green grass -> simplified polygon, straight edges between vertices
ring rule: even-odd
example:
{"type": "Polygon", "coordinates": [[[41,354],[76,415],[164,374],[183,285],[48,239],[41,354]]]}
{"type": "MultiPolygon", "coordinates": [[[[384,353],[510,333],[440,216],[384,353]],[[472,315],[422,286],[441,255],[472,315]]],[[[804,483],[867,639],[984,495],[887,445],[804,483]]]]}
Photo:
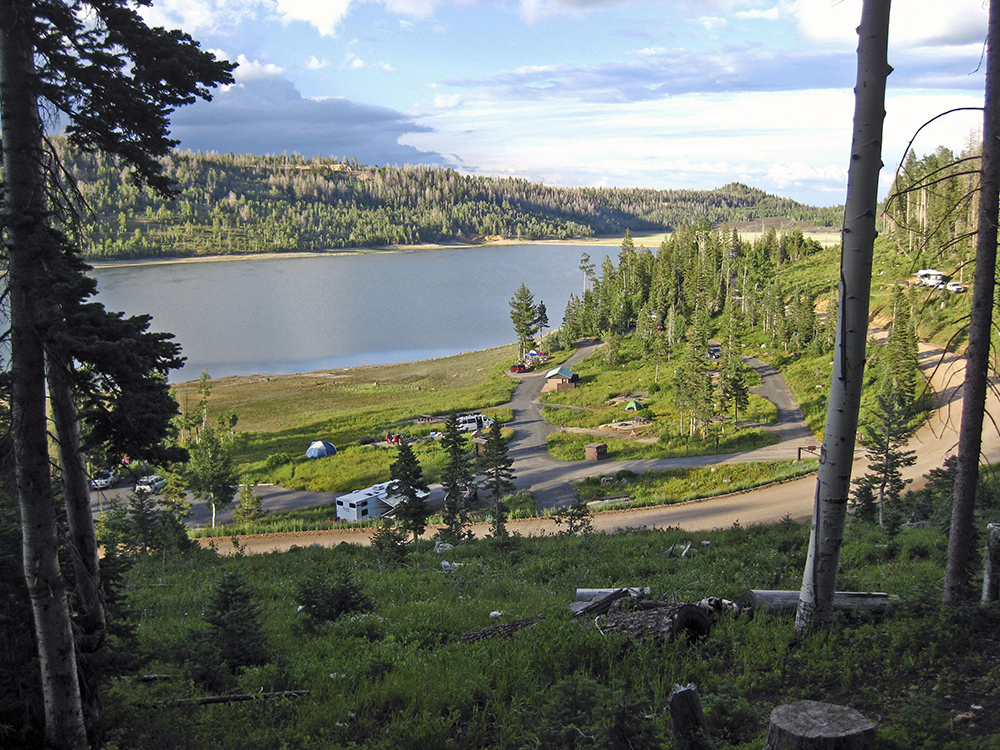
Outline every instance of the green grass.
{"type": "Polygon", "coordinates": [[[447,553],[464,567],[445,575],[426,541],[413,547],[403,568],[386,565],[368,547],[306,548],[265,555],[220,557],[203,550],[182,558],[146,557],[125,576],[128,604],[137,617],[138,649],[147,658],[135,674],[173,675],[174,680],[143,684],[127,678],[114,682],[104,694],[107,748],[213,747],[219,750],[335,747],[513,749],[535,746],[571,722],[599,739],[619,705],[632,747],[671,747],[668,695],[675,684],[696,684],[710,729],[719,750],[761,748],[769,715],[776,706],[805,698],[849,705],[876,721],[879,750],[922,748],[985,750],[1000,748],[1000,613],[995,606],[948,610],[940,604],[946,538],[935,529],[905,529],[892,538],[873,528],[848,525],[838,589],[883,590],[899,598],[892,614],[883,619],[839,615],[829,631],[796,639],[791,616],[722,617],[703,641],[656,644],[600,632],[591,620],[571,621],[568,606],[577,587],[649,586],[657,599],[689,601],[717,595],[734,601],[745,588],[797,588],[810,535],[807,526],[784,524],[695,534],[678,530],[635,530],[608,535],[518,539],[502,550],[487,540],[463,544],[447,553]],[[197,634],[208,631],[202,617],[217,582],[227,570],[241,573],[261,610],[270,660],[236,675],[191,651],[197,634]],[[311,572],[325,572],[335,581],[346,575],[375,603],[373,614],[312,625],[296,614],[298,586],[311,572]],[[256,694],[285,690],[309,690],[303,697],[214,705],[177,705],[174,701],[208,694],[205,673],[216,675],[221,691],[256,694]],[[463,642],[462,633],[495,624],[489,612],[502,611],[501,622],[544,615],[539,624],[510,638],[463,642]],[[664,557],[666,549],[691,542],[698,551],[690,558],[664,557]]]}
{"type": "Polygon", "coordinates": [[[742,491],[811,473],[818,469],[818,460],[720,464],[709,467],[671,469],[664,471],[652,471],[639,474],[623,471],[611,477],[612,481],[606,484],[601,477],[593,477],[577,484],[577,493],[587,502],[628,494],[629,499],[620,503],[621,507],[641,507],[670,504],[742,491]]]}
{"type": "Polygon", "coordinates": [[[593,434],[565,432],[552,433],[548,438],[548,453],[554,458],[567,461],[582,461],[585,456],[585,445],[597,441],[607,444],[607,459],[613,461],[643,459],[672,458],[726,454],[763,447],[778,442],[779,438],[763,429],[742,429],[736,432],[720,435],[718,442],[707,442],[700,439],[688,439],[676,436],[650,444],[622,438],[601,437],[597,439],[593,434]]]}

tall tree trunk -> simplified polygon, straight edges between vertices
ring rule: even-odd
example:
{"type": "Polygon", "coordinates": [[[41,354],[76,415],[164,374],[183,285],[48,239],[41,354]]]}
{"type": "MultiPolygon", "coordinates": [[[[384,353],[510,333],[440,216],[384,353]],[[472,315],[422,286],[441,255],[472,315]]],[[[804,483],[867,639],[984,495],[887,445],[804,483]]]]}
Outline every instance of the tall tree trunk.
{"type": "Polygon", "coordinates": [[[1000,0],[990,2],[979,212],[975,273],[966,357],[967,361],[953,503],[943,601],[955,603],[972,600],[974,593],[972,585],[972,552],[974,545],[974,512],[988,376],[991,323],[993,304],[998,233],[998,193],[1000,189],[1000,126],[1000,17],[1000,0]]]}
{"type": "Polygon", "coordinates": [[[70,615],[65,584],[59,566],[55,507],[50,479],[45,398],[44,343],[45,321],[38,306],[45,298],[46,267],[56,252],[48,234],[42,151],[42,129],[37,108],[37,81],[30,24],[33,20],[33,5],[25,0],[0,0],[0,122],[4,176],[3,225],[10,299],[13,438],[23,542],[23,564],[33,610],[42,679],[47,744],[61,748],[82,748],[87,746],[70,615]]]}
{"type": "Polygon", "coordinates": [[[879,171],[882,167],[881,152],[886,78],[891,70],[886,61],[890,0],[864,0],[860,25],[854,127],[843,233],[837,331],[825,434],[821,452],[810,543],[796,618],[796,634],[801,635],[830,623],[850,485],[864,370],[879,171]]]}
{"type": "Polygon", "coordinates": [[[81,448],[79,421],[68,366],[62,357],[53,354],[50,349],[46,360],[50,402],[57,439],[62,477],[62,487],[69,531],[75,583],[74,621],[77,647],[80,653],[79,675],[86,725],[92,738],[100,735],[101,707],[99,675],[95,673],[93,661],[86,658],[102,649],[106,639],[106,621],[99,565],[99,553],[85,467],[85,458],[81,448]]]}

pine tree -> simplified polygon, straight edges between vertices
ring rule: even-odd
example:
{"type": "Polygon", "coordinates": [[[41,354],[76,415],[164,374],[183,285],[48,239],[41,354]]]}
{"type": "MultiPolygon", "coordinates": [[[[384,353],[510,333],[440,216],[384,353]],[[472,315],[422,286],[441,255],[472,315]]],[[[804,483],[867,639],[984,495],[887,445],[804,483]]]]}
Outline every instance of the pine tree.
{"type": "Polygon", "coordinates": [[[539,332],[539,319],[538,312],[533,295],[523,282],[509,302],[510,308],[510,315],[519,344],[519,357],[523,358],[526,352],[534,347],[534,336],[539,332]]]}
{"type": "Polygon", "coordinates": [[[425,498],[430,489],[424,480],[422,467],[406,441],[399,443],[397,459],[390,466],[391,483],[388,488],[389,494],[403,498],[396,507],[395,514],[403,531],[413,534],[414,543],[424,530],[429,513],[425,498]]]}
{"type": "Polygon", "coordinates": [[[451,543],[456,543],[467,537],[467,497],[474,489],[472,460],[466,435],[459,428],[457,414],[453,413],[446,420],[444,434],[440,442],[445,454],[445,466],[440,480],[444,491],[444,520],[446,528],[441,533],[442,538],[451,543]]]}
{"type": "Polygon", "coordinates": [[[509,458],[507,442],[498,423],[494,423],[488,435],[479,464],[479,470],[483,478],[482,487],[493,504],[493,518],[490,532],[495,539],[506,539],[508,535],[506,527],[506,510],[503,503],[503,498],[515,490],[513,466],[513,459],[509,458]]]}
{"type": "Polygon", "coordinates": [[[886,367],[893,382],[893,388],[898,398],[906,409],[911,409],[915,401],[919,371],[919,350],[909,304],[901,287],[897,286],[894,292],[893,305],[893,319],[886,342],[886,367]]]}
{"type": "Polygon", "coordinates": [[[870,477],[871,488],[878,510],[878,522],[880,526],[885,526],[886,508],[896,506],[905,486],[901,470],[916,463],[916,452],[904,448],[907,439],[911,433],[908,423],[910,415],[891,379],[886,379],[877,397],[875,406],[870,413],[866,426],[866,453],[870,464],[866,477],[870,477]]]}
{"type": "MultiPolygon", "coordinates": [[[[133,5],[114,0],[99,3],[54,1],[0,0],[0,71],[3,190],[0,204],[10,317],[11,378],[15,413],[13,440],[24,532],[25,575],[31,590],[44,700],[46,743],[52,747],[82,747],[99,731],[99,686],[89,685],[86,719],[82,702],[65,583],[59,570],[55,516],[49,468],[45,382],[47,365],[54,376],[48,381],[52,395],[66,405],[72,403],[72,363],[60,341],[76,301],[61,297],[66,280],[83,273],[74,261],[72,244],[56,224],[72,225],[74,210],[65,200],[71,193],[54,186],[58,157],[45,140],[41,112],[60,113],[73,145],[117,155],[133,178],[165,194],[172,188],[160,159],[177,143],[168,136],[168,117],[175,108],[199,97],[208,98],[210,86],[231,82],[232,65],[218,62],[183,33],[147,27],[133,5]]],[[[94,532],[88,503],[80,495],[78,481],[71,481],[66,497],[73,537],[80,600],[86,600],[97,585],[94,532]]],[[[62,409],[56,425],[64,466],[77,478],[82,460],[77,441],[77,416],[72,409],[62,409]]],[[[105,626],[100,621],[87,624],[97,628],[86,640],[98,642],[105,626]]],[[[114,340],[102,331],[104,341],[114,340]]]]}

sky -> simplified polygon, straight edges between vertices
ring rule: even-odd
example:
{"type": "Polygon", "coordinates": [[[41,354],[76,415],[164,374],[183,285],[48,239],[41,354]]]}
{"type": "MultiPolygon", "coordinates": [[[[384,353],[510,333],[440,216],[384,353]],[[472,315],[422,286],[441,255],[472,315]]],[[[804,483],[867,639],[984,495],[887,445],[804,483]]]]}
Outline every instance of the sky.
{"type": "MultiPolygon", "coordinates": [[[[851,141],[860,0],[155,0],[142,12],[150,24],[182,29],[218,56],[239,63],[233,84],[217,91],[213,99],[178,109],[171,122],[181,148],[205,151],[357,158],[358,163],[376,165],[431,164],[482,176],[512,176],[559,187],[589,186],[708,190],[736,181],[811,205],[840,205],[845,199],[851,141]]],[[[889,58],[882,183],[887,186],[910,141],[918,157],[944,146],[958,154],[979,135],[982,112],[960,111],[921,125],[949,110],[982,107],[987,10],[984,0],[892,0],[889,58]]]]}

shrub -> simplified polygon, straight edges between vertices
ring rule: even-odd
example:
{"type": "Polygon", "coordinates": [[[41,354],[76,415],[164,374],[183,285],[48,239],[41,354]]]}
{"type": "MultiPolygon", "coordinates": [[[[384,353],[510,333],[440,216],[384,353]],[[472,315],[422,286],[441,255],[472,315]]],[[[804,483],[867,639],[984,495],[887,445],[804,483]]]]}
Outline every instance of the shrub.
{"type": "Polygon", "coordinates": [[[271,471],[281,466],[291,463],[291,458],[286,452],[280,452],[269,455],[266,459],[264,466],[266,470],[271,471]]]}
{"type": "Polygon", "coordinates": [[[372,601],[350,577],[346,572],[336,576],[336,580],[332,580],[333,575],[329,570],[317,569],[310,572],[299,584],[296,600],[301,612],[315,622],[331,622],[347,614],[371,612],[373,608],[372,601]]]}

